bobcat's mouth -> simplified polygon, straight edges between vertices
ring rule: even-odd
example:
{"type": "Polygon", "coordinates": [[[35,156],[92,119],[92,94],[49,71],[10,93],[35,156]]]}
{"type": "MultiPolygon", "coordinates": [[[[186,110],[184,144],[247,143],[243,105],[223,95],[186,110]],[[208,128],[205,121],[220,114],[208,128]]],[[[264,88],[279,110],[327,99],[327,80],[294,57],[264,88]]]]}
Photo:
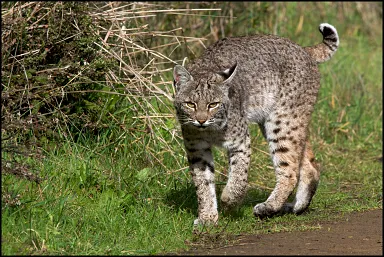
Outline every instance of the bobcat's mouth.
{"type": "Polygon", "coordinates": [[[195,128],[196,127],[200,130],[204,130],[208,127],[210,126],[206,124],[202,124],[198,123],[200,124],[195,124],[195,128]]]}
{"type": "Polygon", "coordinates": [[[206,121],[203,121],[205,122],[195,120],[193,123],[194,126],[198,128],[204,129],[210,126],[210,122],[206,121]]]}

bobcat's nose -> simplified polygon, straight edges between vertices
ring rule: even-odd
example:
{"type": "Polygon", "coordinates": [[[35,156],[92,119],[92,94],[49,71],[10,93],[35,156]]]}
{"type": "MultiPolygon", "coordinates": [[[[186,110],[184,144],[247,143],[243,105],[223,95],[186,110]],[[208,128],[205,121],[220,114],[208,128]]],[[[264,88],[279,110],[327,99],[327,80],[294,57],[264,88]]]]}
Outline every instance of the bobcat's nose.
{"type": "Polygon", "coordinates": [[[198,121],[201,125],[205,123],[206,121],[206,119],[199,119],[198,121]]]}

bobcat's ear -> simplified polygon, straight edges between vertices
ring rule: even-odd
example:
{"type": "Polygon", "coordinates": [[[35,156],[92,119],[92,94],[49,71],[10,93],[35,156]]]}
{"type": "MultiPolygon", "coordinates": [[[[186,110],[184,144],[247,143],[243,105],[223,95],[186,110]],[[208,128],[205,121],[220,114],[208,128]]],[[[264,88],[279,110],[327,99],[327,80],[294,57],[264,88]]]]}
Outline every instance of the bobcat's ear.
{"type": "Polygon", "coordinates": [[[180,85],[185,83],[191,80],[192,81],[193,81],[193,77],[190,74],[184,67],[180,65],[176,65],[173,71],[174,85],[176,88],[177,90],[180,85]]]}
{"type": "Polygon", "coordinates": [[[223,83],[228,83],[232,80],[235,75],[237,71],[237,61],[233,66],[223,71],[218,73],[218,74],[224,78],[224,81],[221,83],[225,84],[223,83]]]}

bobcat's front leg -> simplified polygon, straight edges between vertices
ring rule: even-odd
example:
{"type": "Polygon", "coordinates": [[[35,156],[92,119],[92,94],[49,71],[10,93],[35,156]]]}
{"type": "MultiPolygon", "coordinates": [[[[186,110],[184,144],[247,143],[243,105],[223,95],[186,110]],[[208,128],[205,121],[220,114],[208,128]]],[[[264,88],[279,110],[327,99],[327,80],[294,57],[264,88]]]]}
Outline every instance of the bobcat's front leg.
{"type": "Polygon", "coordinates": [[[227,184],[224,189],[221,196],[221,201],[223,205],[224,209],[229,209],[239,204],[243,199],[246,194],[247,190],[247,182],[248,172],[250,161],[251,152],[250,143],[250,139],[248,131],[246,131],[246,135],[238,138],[233,142],[226,145],[228,149],[229,165],[229,171],[227,184]]]}
{"type": "Polygon", "coordinates": [[[190,171],[195,185],[198,202],[198,219],[194,220],[194,225],[203,224],[213,224],[217,223],[218,217],[216,194],[215,190],[214,175],[214,164],[212,155],[210,147],[203,148],[199,147],[195,148],[188,147],[186,148],[190,167],[190,171]]]}

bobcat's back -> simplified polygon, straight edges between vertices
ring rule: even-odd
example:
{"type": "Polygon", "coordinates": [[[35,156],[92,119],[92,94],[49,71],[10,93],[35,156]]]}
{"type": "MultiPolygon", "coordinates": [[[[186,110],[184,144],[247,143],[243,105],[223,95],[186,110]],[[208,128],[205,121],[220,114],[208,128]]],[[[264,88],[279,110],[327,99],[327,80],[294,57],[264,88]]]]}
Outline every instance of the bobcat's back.
{"type": "Polygon", "coordinates": [[[237,72],[236,76],[232,81],[229,90],[230,98],[234,106],[238,106],[246,111],[246,116],[253,122],[261,123],[275,106],[289,100],[284,98],[291,97],[290,101],[294,102],[298,105],[305,101],[310,102],[314,102],[313,96],[317,93],[319,83],[319,76],[316,61],[300,46],[287,39],[271,35],[255,35],[255,36],[231,38],[224,38],[208,48],[202,56],[187,67],[192,77],[199,78],[203,78],[224,70],[237,64],[237,72]],[[305,79],[308,83],[296,83],[305,79]]]}
{"type": "Polygon", "coordinates": [[[247,110],[247,116],[251,121],[260,123],[276,105],[283,105],[290,101],[290,108],[306,105],[312,110],[311,105],[315,102],[318,90],[320,77],[316,64],[329,59],[337,49],[339,41],[336,29],[331,25],[324,23],[320,25],[320,31],[323,35],[323,42],[315,46],[309,47],[301,47],[289,39],[271,35],[257,35],[240,37],[224,38],[207,48],[204,54],[186,67],[192,77],[200,79],[209,77],[237,64],[237,77],[232,81],[229,93],[233,102],[241,101],[235,104],[247,110]]]}

